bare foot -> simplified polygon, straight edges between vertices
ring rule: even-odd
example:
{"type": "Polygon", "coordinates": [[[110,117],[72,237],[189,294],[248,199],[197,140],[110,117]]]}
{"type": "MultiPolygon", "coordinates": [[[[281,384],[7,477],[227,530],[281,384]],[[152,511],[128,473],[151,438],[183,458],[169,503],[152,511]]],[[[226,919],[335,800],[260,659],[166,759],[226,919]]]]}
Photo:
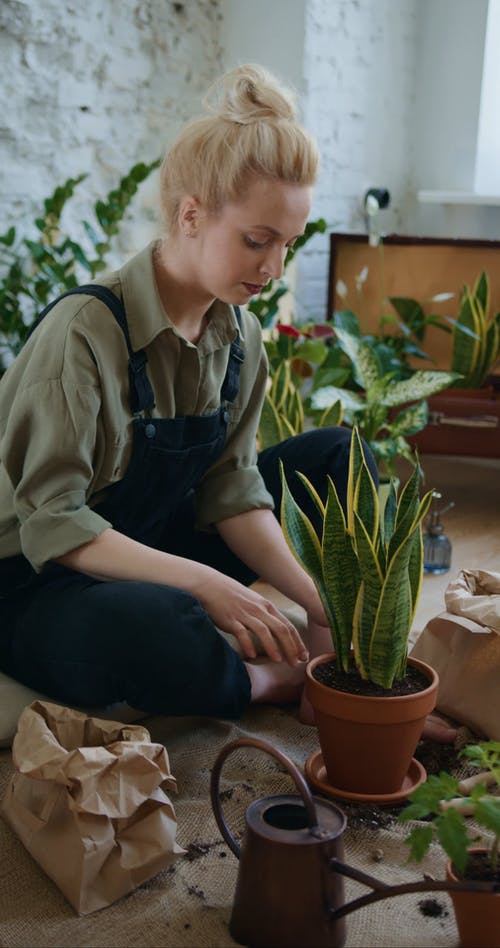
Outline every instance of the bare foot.
{"type": "Polygon", "coordinates": [[[453,743],[457,736],[457,730],[446,721],[435,715],[428,716],[422,732],[422,738],[435,741],[439,743],[453,743]]]}
{"type": "Polygon", "coordinates": [[[245,661],[245,665],[251,681],[251,702],[256,703],[295,703],[299,701],[303,689],[307,662],[302,662],[292,667],[286,661],[274,662],[265,656],[245,661]]]}

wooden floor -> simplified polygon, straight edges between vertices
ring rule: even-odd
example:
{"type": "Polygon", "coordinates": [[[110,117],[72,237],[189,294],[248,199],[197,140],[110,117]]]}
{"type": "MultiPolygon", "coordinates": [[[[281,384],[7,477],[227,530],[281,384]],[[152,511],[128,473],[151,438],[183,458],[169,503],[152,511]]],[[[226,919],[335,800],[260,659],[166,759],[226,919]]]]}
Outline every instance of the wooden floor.
{"type": "MultiPolygon", "coordinates": [[[[456,577],[461,569],[482,569],[500,572],[500,459],[481,459],[436,455],[421,456],[421,463],[425,473],[425,489],[435,488],[441,492],[443,505],[453,501],[455,505],[443,518],[444,529],[452,545],[452,558],[450,572],[438,576],[425,574],[413,629],[412,640],[421,632],[428,620],[445,610],[444,593],[449,582],[456,577]]],[[[407,468],[403,476],[408,477],[407,468]]]]}

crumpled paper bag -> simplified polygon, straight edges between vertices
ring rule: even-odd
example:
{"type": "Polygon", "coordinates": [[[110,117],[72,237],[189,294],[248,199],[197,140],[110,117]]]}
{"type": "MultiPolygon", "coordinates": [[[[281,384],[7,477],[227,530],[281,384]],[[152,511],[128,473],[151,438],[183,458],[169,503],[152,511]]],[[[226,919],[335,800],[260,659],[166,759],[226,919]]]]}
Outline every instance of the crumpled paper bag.
{"type": "Polygon", "coordinates": [[[440,676],[436,709],[464,724],[480,737],[500,741],[500,573],[481,570],[461,570],[454,581],[449,584],[445,593],[446,611],[429,621],[416,642],[411,654],[433,666],[440,676]]]}
{"type": "Polygon", "coordinates": [[[449,584],[445,593],[445,602],[448,612],[457,615],[466,617],[492,631],[500,633],[500,573],[477,570],[462,570],[455,581],[449,584]]]}
{"type": "Polygon", "coordinates": [[[185,852],[175,841],[177,823],[173,807],[162,787],[176,790],[176,782],[170,771],[168,756],[163,745],[151,743],[149,731],[142,727],[88,717],[83,713],[47,702],[35,701],[21,713],[13,746],[13,758],[16,769],[2,800],[1,812],[28,851],[55,883],[78,913],[83,915],[105,907],[149,879],[185,852]]]}

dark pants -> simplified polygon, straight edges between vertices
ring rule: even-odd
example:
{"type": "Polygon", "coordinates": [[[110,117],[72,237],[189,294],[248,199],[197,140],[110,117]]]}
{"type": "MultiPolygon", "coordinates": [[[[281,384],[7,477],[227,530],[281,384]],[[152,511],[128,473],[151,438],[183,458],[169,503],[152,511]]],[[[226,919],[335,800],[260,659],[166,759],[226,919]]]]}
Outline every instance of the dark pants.
{"type": "MultiPolygon", "coordinates": [[[[171,715],[203,715],[233,718],[241,716],[250,699],[250,681],[243,662],[217,631],[201,604],[188,592],[152,583],[112,581],[104,583],[58,566],[43,572],[29,587],[0,601],[0,668],[20,682],[68,704],[92,707],[122,701],[149,712],[171,715]]],[[[288,480],[297,499],[314,519],[313,505],[294,473],[297,469],[306,474],[324,498],[326,490],[326,474],[332,476],[342,501],[346,493],[350,432],[341,428],[326,428],[300,435],[262,453],[258,463],[268,488],[273,495],[279,517],[280,483],[278,460],[283,460],[288,480]]],[[[218,535],[195,531],[187,504],[173,529],[169,527],[168,551],[203,562],[249,585],[256,577],[225,545],[218,535]]],[[[367,459],[376,478],[375,464],[367,451],[367,459]]]]}

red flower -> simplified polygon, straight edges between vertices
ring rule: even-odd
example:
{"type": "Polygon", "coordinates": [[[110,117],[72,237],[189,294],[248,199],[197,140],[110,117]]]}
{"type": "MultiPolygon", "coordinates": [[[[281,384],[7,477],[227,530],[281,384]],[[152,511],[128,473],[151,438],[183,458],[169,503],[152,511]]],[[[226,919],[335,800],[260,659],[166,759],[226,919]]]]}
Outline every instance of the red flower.
{"type": "Polygon", "coordinates": [[[299,338],[301,334],[296,328],[290,325],[286,324],[276,324],[276,328],[279,333],[290,336],[295,338],[299,338]]]}

